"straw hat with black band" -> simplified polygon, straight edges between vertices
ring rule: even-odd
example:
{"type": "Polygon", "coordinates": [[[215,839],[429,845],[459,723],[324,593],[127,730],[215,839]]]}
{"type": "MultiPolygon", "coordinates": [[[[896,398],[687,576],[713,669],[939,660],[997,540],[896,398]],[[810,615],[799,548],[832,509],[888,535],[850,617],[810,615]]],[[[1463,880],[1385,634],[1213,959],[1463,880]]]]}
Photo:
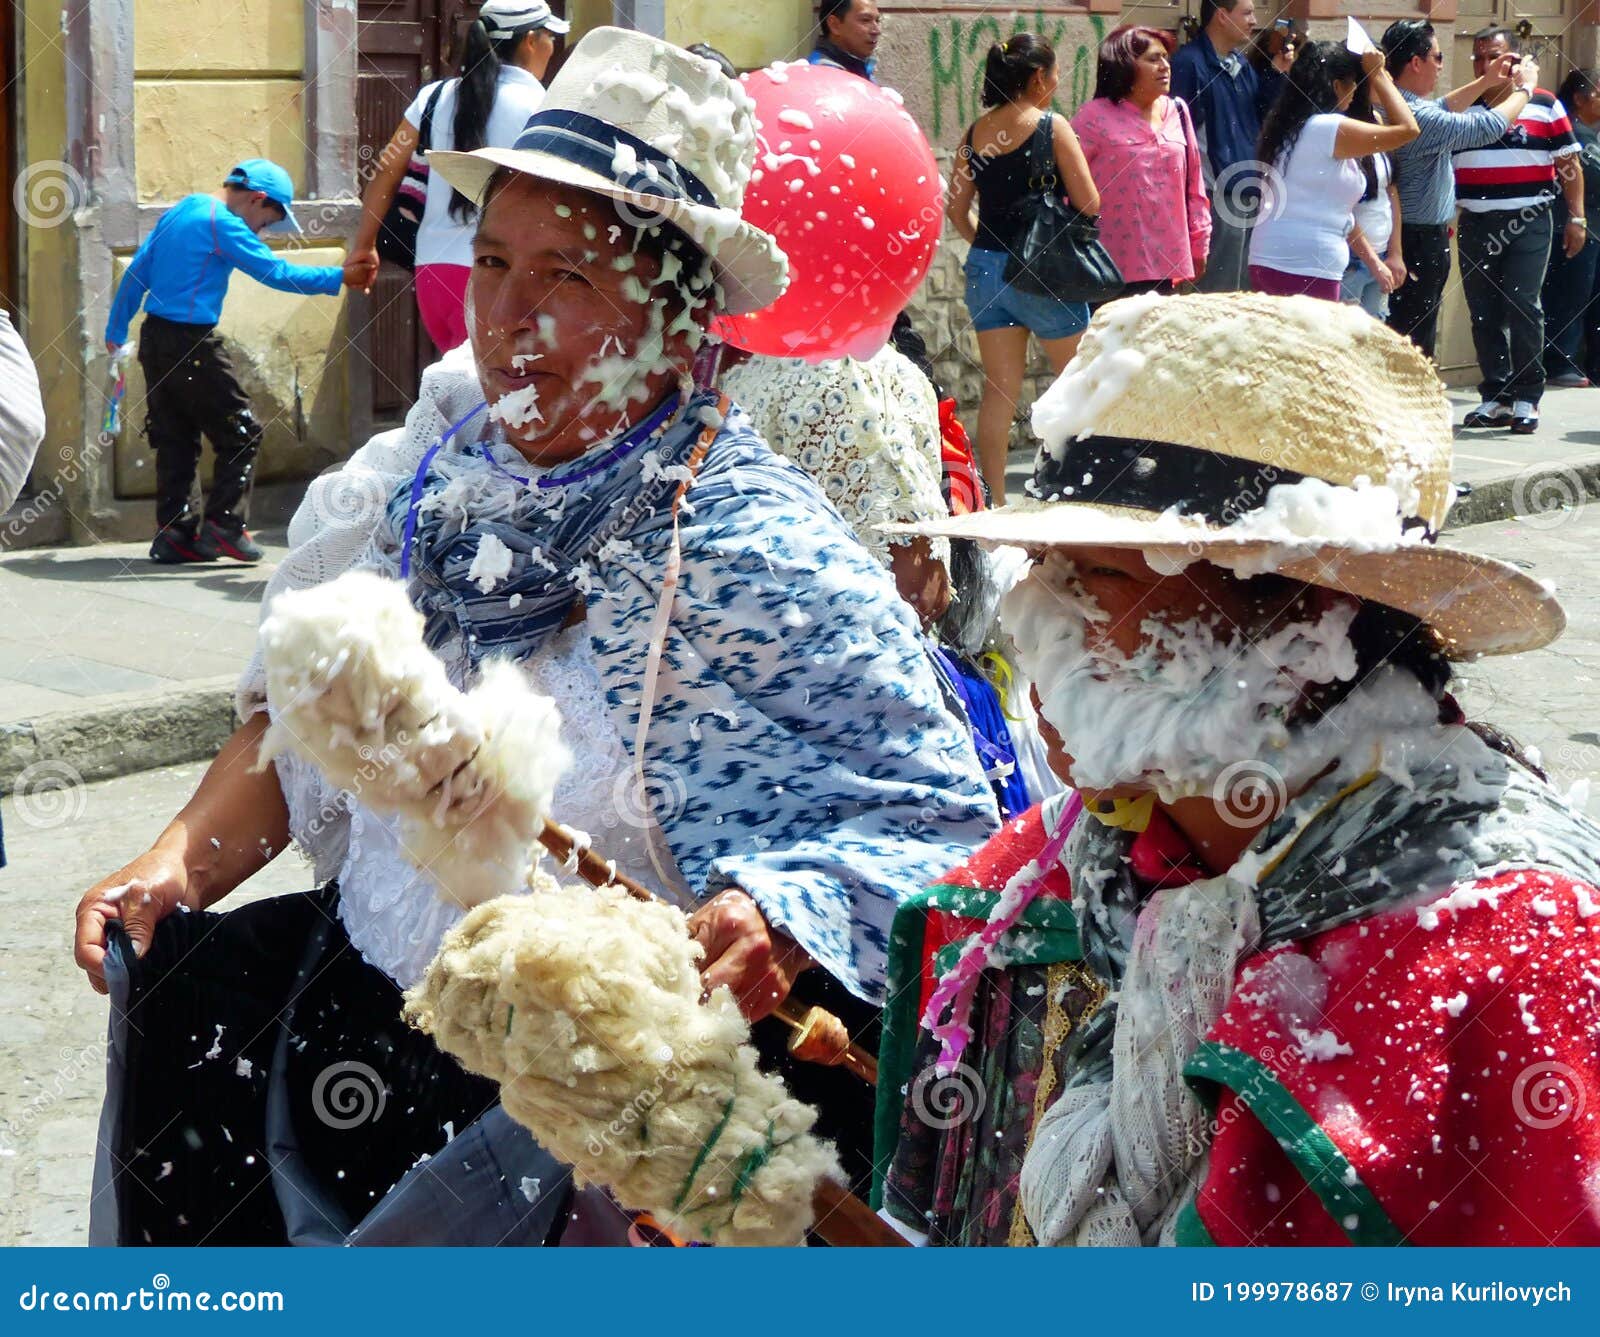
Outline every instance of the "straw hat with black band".
{"type": "Polygon", "coordinates": [[[750,97],[712,62],[645,34],[606,26],[591,31],[576,44],[513,148],[429,152],[429,167],[480,207],[495,172],[507,169],[612,198],[624,219],[646,227],[670,223],[709,255],[723,295],[721,311],[741,315],[768,306],[784,292],[788,263],[772,237],[739,217],[755,153],[756,126],[750,97]]]}
{"type": "Polygon", "coordinates": [[[1409,612],[1429,625],[1452,660],[1515,652],[1546,645],[1564,630],[1565,614],[1547,587],[1505,562],[1435,543],[1453,498],[1451,412],[1432,364],[1415,346],[1356,308],[1310,298],[1239,294],[1129,297],[1098,310],[1073,361],[1033,408],[1033,424],[1042,442],[1025,503],[891,530],[1019,545],[1034,551],[1059,545],[1139,548],[1159,571],[1202,559],[1246,575],[1269,571],[1409,612]]]}

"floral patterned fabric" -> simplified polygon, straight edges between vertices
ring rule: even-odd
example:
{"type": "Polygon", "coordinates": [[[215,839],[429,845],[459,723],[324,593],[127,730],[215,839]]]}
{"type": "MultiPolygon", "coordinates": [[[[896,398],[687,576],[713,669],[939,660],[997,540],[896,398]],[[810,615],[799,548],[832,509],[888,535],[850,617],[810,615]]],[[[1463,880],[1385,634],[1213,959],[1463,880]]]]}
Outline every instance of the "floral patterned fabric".
{"type": "MultiPolygon", "coordinates": [[[[910,537],[882,535],[876,528],[881,523],[938,520],[949,514],[942,487],[942,438],[939,406],[929,379],[890,344],[866,361],[848,357],[819,363],[758,356],[729,370],[722,378],[722,389],[747,412],[756,430],[775,451],[791,459],[812,476],[866,548],[887,568],[891,543],[910,543],[910,537]]],[[[934,557],[949,566],[949,540],[931,539],[934,557]]]]}

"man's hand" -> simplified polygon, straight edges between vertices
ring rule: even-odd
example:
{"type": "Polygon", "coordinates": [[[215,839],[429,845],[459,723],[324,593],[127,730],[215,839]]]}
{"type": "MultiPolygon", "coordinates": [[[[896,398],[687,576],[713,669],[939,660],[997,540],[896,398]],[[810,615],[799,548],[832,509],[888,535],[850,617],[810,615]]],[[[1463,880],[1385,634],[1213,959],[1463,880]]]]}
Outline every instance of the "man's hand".
{"type": "Polygon", "coordinates": [[[1574,218],[1567,221],[1564,231],[1564,254],[1569,259],[1574,257],[1584,248],[1588,237],[1586,219],[1574,218]]]}
{"type": "Polygon", "coordinates": [[[1194,272],[1192,282],[1197,283],[1204,278],[1207,266],[1207,256],[1203,255],[1192,256],[1192,261],[1194,272]]]}
{"type": "Polygon", "coordinates": [[[705,951],[700,973],[707,993],[724,984],[729,985],[745,1017],[753,1022],[770,1014],[788,995],[796,977],[815,963],[791,938],[769,925],[758,906],[747,893],[730,887],[712,899],[689,917],[690,932],[705,951]]]}
{"type": "Polygon", "coordinates": [[[108,355],[114,360],[122,345],[107,340],[105,345],[108,355]]]}
{"type": "Polygon", "coordinates": [[[188,892],[188,874],[181,854],[158,845],[86,892],[77,906],[74,957],[77,965],[84,970],[96,992],[107,993],[103,970],[106,947],[106,926],[110,920],[120,919],[134,944],[137,955],[143,956],[149,947],[157,924],[182,905],[195,909],[188,892]]]}

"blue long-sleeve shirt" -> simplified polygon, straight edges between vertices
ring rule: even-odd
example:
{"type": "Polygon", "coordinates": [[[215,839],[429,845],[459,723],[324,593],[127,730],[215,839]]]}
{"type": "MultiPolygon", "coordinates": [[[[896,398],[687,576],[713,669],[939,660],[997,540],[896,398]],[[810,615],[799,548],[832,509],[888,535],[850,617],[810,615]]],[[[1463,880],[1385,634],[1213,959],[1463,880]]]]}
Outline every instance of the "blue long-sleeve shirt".
{"type": "MultiPolygon", "coordinates": [[[[1227,58],[1220,58],[1204,30],[1175,53],[1171,62],[1171,93],[1187,102],[1193,117],[1208,189],[1236,163],[1253,161],[1263,116],[1260,75],[1240,51],[1231,52],[1227,58]]],[[[1276,94],[1277,84],[1273,81],[1270,88],[1276,94]]]]}
{"type": "Polygon", "coordinates": [[[198,325],[215,325],[220,316],[232,271],[237,268],[263,284],[279,290],[308,295],[338,295],[343,280],[340,266],[301,266],[280,259],[225,203],[210,194],[194,193],[172,206],[138,249],[124,275],[111,308],[105,336],[108,343],[126,343],[129,324],[143,302],[148,312],[175,322],[198,325]]]}

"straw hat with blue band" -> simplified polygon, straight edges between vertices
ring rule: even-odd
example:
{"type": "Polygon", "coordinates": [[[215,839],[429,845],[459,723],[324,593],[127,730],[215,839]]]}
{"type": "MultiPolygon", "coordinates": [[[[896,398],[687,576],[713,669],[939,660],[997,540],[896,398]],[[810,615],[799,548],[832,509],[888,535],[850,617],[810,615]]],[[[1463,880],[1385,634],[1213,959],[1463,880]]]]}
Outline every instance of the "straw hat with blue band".
{"type": "Polygon", "coordinates": [[[1199,558],[1247,574],[1268,571],[1400,609],[1428,623],[1454,660],[1537,648],[1560,636],[1566,616],[1547,586],[1507,563],[1435,542],[1456,492],[1451,480],[1453,445],[1449,406],[1432,364],[1415,346],[1356,308],[1310,298],[1242,293],[1130,298],[1099,308],[1072,362],[1033,410],[1034,423],[1044,439],[1024,503],[888,530],[1017,545],[1036,551],[1060,545],[1138,548],[1162,571],[1199,558]],[[1346,503],[1384,500],[1371,484],[1391,485],[1400,506],[1376,524],[1373,510],[1346,503]],[[1296,489],[1288,508],[1280,486],[1296,489]]]}
{"type": "Polygon", "coordinates": [[[593,192],[618,201],[623,216],[647,225],[666,223],[678,228],[710,256],[723,295],[722,312],[741,315],[771,305],[787,285],[787,262],[772,237],[739,217],[756,149],[756,129],[751,99],[712,63],[661,40],[628,30],[602,27],[585,34],[554,79],[541,106],[513,147],[429,153],[429,165],[457,190],[481,206],[490,180],[502,168],[593,192]]]}
{"type": "Polygon", "coordinates": [[[251,191],[260,191],[283,209],[285,218],[266,227],[264,231],[299,234],[303,231],[292,211],[293,193],[292,181],[287,171],[272,161],[258,158],[244,161],[234,167],[223,184],[251,191]]]}

